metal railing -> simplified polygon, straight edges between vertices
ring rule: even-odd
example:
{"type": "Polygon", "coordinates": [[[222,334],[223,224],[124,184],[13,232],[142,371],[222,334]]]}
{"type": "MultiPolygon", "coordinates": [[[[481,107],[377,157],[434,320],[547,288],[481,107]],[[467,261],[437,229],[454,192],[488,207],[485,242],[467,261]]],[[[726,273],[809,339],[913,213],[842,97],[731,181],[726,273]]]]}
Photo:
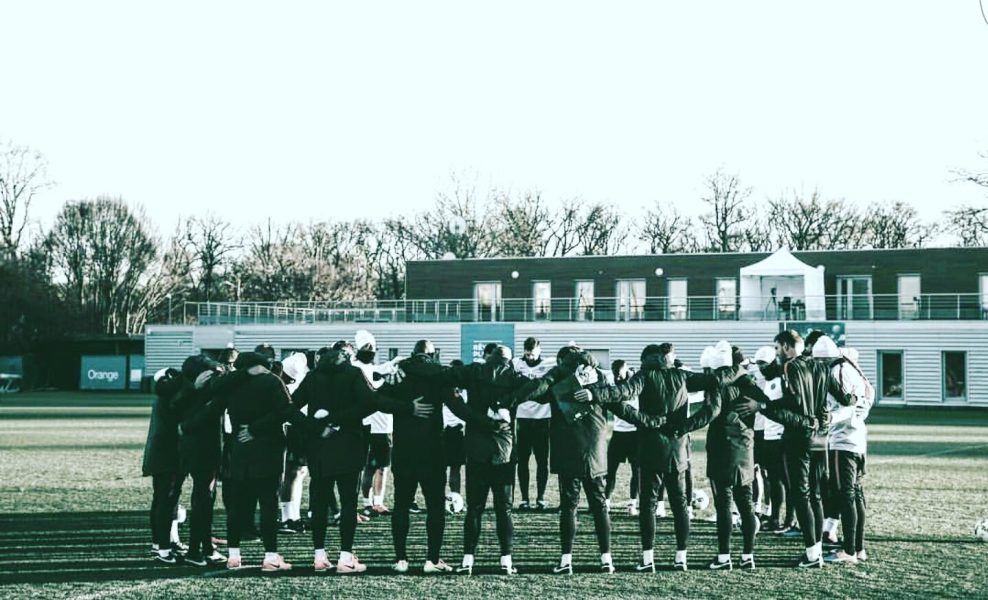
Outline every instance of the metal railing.
{"type": "Polygon", "coordinates": [[[180,324],[210,324],[401,323],[525,322],[710,321],[777,321],[978,320],[988,319],[988,298],[979,294],[966,294],[926,294],[906,300],[895,294],[886,295],[828,296],[797,299],[785,298],[693,296],[686,298],[654,297],[635,299],[607,297],[594,299],[558,298],[535,300],[528,298],[503,299],[493,305],[478,302],[474,299],[423,299],[335,302],[185,302],[180,324]]]}

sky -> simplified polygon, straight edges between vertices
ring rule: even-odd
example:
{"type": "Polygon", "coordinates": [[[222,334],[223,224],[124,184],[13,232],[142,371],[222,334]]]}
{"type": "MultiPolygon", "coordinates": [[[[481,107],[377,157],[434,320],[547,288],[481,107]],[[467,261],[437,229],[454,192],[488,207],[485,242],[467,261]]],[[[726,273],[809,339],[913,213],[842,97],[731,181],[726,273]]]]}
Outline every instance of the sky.
{"type": "Polygon", "coordinates": [[[213,212],[244,226],[264,221],[376,218],[426,210],[453,176],[512,191],[539,189],[551,202],[573,197],[613,203],[632,214],[660,201],[697,215],[705,176],[719,169],[740,175],[758,203],[789,190],[813,191],[859,204],[889,200],[911,201],[927,219],[952,205],[987,201],[984,189],[956,182],[955,169],[988,170],[988,94],[988,28],[976,0],[613,2],[130,2],[5,0],[0,6],[0,137],[38,149],[47,157],[54,186],[37,199],[33,217],[48,224],[65,200],[108,194],[143,205],[161,231],[170,231],[180,216],[213,212]]]}

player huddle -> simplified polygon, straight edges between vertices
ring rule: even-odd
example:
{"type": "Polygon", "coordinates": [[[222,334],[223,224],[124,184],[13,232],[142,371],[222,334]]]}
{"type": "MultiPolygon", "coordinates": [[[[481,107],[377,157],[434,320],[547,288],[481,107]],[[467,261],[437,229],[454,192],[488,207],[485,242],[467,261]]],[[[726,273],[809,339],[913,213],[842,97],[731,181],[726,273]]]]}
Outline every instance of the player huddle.
{"type": "Polygon", "coordinates": [[[529,338],[519,359],[505,345],[489,344],[482,362],[441,365],[432,342],[420,339],[410,356],[377,365],[374,336],[361,330],[352,344],[344,340],[319,351],[312,361],[299,352],[277,363],[270,345],[239,354],[230,349],[219,363],[200,355],[187,358],[181,368],[159,371],[144,461],[144,474],[152,477],[151,529],[153,558],[166,563],[243,565],[240,542],[260,536],[264,547],[263,572],[292,569],[278,552],[278,534],[311,531],[315,572],[360,573],[366,570],[353,551],[358,521],[390,513],[396,572],[410,570],[406,543],[418,488],[425,501],[427,541],[426,573],[472,573],[485,510],[492,495],[502,573],[514,575],[512,507],[516,469],[522,495],[518,511],[547,510],[545,495],[550,471],[558,477],[561,557],[553,572],[571,575],[578,506],[583,493],[593,517],[602,573],[615,572],[610,545],[610,497],[619,465],[628,460],[633,470],[630,511],[639,521],[642,557],[635,570],[653,572],[656,513],[664,513],[663,494],[667,495],[675,526],[674,570],[686,570],[693,502],[690,433],[706,427],[706,472],[713,494],[719,550],[709,569],[732,569],[731,534],[738,523],[743,537],[738,568],[755,569],[755,537],[760,529],[803,538],[805,551],[794,564],[803,568],[867,560],[863,542],[865,507],[862,486],[866,448],[866,419],[875,396],[852,350],[841,351],[829,337],[814,333],[804,342],[795,331],[784,331],[750,360],[725,340],[705,349],[696,372],[681,365],[671,344],[650,344],[641,351],[641,368],[634,374],[619,360],[606,373],[590,353],[571,343],[558,350],[554,360],[542,358],[539,340],[529,338]],[[447,513],[463,509],[460,468],[466,464],[463,559],[455,570],[441,559],[447,513]],[[179,543],[175,521],[179,496],[185,478],[193,480],[189,546],[179,543]],[[227,513],[227,557],[217,551],[212,522],[216,486],[220,479],[227,513]],[[329,524],[338,526],[340,551],[335,565],[326,551],[329,524]],[[305,476],[309,478],[310,523],[303,527],[300,504],[305,476]],[[394,507],[389,512],[383,501],[388,467],[394,472],[394,507]],[[534,454],[537,463],[535,505],[529,499],[529,459],[534,454]],[[690,411],[690,396],[700,396],[699,410],[690,411]],[[616,418],[608,443],[609,413],[616,418]],[[260,532],[255,531],[256,508],[260,508],[260,532]],[[836,542],[838,523],[843,530],[843,543],[836,542]],[[838,546],[824,558],[823,545],[838,546]],[[361,493],[366,508],[357,512],[361,493]]]}

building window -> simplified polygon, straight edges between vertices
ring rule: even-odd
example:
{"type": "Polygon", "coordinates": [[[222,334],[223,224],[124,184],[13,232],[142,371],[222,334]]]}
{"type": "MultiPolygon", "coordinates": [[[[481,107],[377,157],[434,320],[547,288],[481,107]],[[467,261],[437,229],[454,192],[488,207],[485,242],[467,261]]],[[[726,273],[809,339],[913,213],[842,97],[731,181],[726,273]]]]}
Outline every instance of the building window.
{"type": "Polygon", "coordinates": [[[880,384],[879,399],[904,400],[903,354],[902,351],[879,351],[878,361],[879,367],[879,380],[880,384]]]}
{"type": "Polygon", "coordinates": [[[837,277],[837,318],[843,320],[872,320],[872,278],[868,276],[837,277]]]}
{"type": "Polygon", "coordinates": [[[688,308],[687,279],[668,279],[668,318],[671,320],[686,320],[688,317],[688,308]]]}
{"type": "Polygon", "coordinates": [[[982,319],[988,319],[988,274],[980,274],[979,277],[980,301],[980,314],[982,319]]]}
{"type": "Polygon", "coordinates": [[[617,285],[618,307],[617,320],[642,320],[644,317],[644,312],[646,289],[646,282],[643,278],[633,280],[618,280],[617,285]]]}
{"type": "Polygon", "coordinates": [[[497,321],[501,312],[501,301],[502,299],[500,282],[475,282],[475,312],[474,317],[475,321],[497,321]]]}
{"type": "Polygon", "coordinates": [[[967,359],[967,353],[959,351],[946,351],[942,353],[943,377],[943,397],[947,400],[966,400],[967,396],[966,381],[967,359]]]}
{"type": "Polygon", "coordinates": [[[724,279],[717,279],[716,283],[717,287],[717,315],[718,319],[735,319],[737,312],[737,281],[733,278],[728,278],[724,279]]]}
{"type": "Polygon", "coordinates": [[[594,302],[594,281],[590,280],[581,280],[576,282],[575,293],[577,308],[576,320],[580,321],[589,320],[593,320],[594,302]]]}
{"type": "Polygon", "coordinates": [[[921,301],[921,280],[919,275],[899,275],[898,280],[898,293],[899,315],[899,319],[916,319],[920,317],[921,301]]]}
{"type": "Polygon", "coordinates": [[[533,316],[535,320],[549,320],[551,316],[551,282],[547,281],[537,281],[533,283],[533,316]]]}

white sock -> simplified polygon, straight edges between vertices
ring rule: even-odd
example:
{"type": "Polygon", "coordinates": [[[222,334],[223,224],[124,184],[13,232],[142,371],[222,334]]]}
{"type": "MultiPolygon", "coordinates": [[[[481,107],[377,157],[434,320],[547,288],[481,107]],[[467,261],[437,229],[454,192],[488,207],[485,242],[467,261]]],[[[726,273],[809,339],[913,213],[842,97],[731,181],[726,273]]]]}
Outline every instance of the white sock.
{"type": "Polygon", "coordinates": [[[683,550],[681,551],[677,550],[675,554],[675,562],[680,563],[687,563],[687,551],[683,550]]]}
{"type": "Polygon", "coordinates": [[[351,552],[347,552],[341,551],[339,557],[339,562],[346,564],[352,562],[353,558],[353,554],[351,552]]]}
{"type": "Polygon", "coordinates": [[[157,552],[160,557],[166,557],[170,555],[171,551],[170,549],[161,549],[157,550],[157,552]]]}
{"type": "Polygon", "coordinates": [[[155,543],[152,543],[151,548],[155,551],[159,550],[159,545],[155,543]]]}
{"type": "Polygon", "coordinates": [[[269,552],[265,552],[264,562],[273,563],[277,561],[279,556],[277,553],[269,552]]]}
{"type": "Polygon", "coordinates": [[[718,562],[720,563],[724,563],[730,561],[730,554],[718,554],[718,562]]]}
{"type": "Polygon", "coordinates": [[[289,504],[289,519],[296,521],[301,521],[301,498],[291,501],[289,504]]]}
{"type": "Polygon", "coordinates": [[[612,564],[613,562],[612,558],[611,553],[607,552],[609,553],[602,553],[601,556],[601,564],[603,565],[612,564]]]}
{"type": "Polygon", "coordinates": [[[373,505],[372,500],[370,496],[368,496],[364,498],[364,503],[365,507],[368,507],[373,505]]]}
{"type": "Polygon", "coordinates": [[[741,557],[743,562],[744,561],[749,561],[753,560],[753,554],[746,554],[742,553],[741,557]]]}
{"type": "Polygon", "coordinates": [[[512,559],[511,555],[502,555],[500,561],[500,565],[510,570],[512,567],[512,559]]]}
{"type": "Polygon", "coordinates": [[[327,555],[325,549],[316,549],[314,552],[314,559],[317,561],[322,561],[327,560],[327,555]]]}
{"type": "Polygon", "coordinates": [[[280,502],[281,514],[281,521],[288,521],[292,520],[290,508],[290,502],[280,502]]]}
{"type": "Polygon", "coordinates": [[[815,561],[819,560],[820,556],[820,551],[816,545],[806,548],[806,556],[808,561],[815,561]]]}
{"type": "Polygon", "coordinates": [[[830,518],[826,518],[824,522],[823,529],[823,534],[828,535],[835,531],[837,524],[837,520],[830,518]]]}
{"type": "Polygon", "coordinates": [[[652,550],[644,550],[642,553],[642,565],[648,565],[654,563],[654,549],[652,550]]]}
{"type": "Polygon", "coordinates": [[[814,546],[815,550],[815,556],[818,557],[822,556],[822,541],[818,541],[814,546]]]}
{"type": "Polygon", "coordinates": [[[228,548],[228,552],[230,560],[231,559],[240,559],[241,557],[240,549],[238,548],[228,548]]]}
{"type": "Polygon", "coordinates": [[[178,520],[173,520],[171,525],[170,538],[171,543],[178,543],[180,540],[178,530],[178,520]]]}
{"type": "Polygon", "coordinates": [[[559,567],[563,567],[569,565],[571,565],[572,561],[572,554],[562,554],[559,567]]]}
{"type": "Polygon", "coordinates": [[[462,561],[462,567],[472,567],[474,564],[474,555],[470,554],[464,554],[462,561]]]}
{"type": "Polygon", "coordinates": [[[383,495],[378,496],[376,494],[373,498],[373,505],[376,506],[383,506],[383,495]]]}
{"type": "Polygon", "coordinates": [[[762,505],[760,501],[754,504],[754,510],[756,514],[762,512],[762,505]]]}

